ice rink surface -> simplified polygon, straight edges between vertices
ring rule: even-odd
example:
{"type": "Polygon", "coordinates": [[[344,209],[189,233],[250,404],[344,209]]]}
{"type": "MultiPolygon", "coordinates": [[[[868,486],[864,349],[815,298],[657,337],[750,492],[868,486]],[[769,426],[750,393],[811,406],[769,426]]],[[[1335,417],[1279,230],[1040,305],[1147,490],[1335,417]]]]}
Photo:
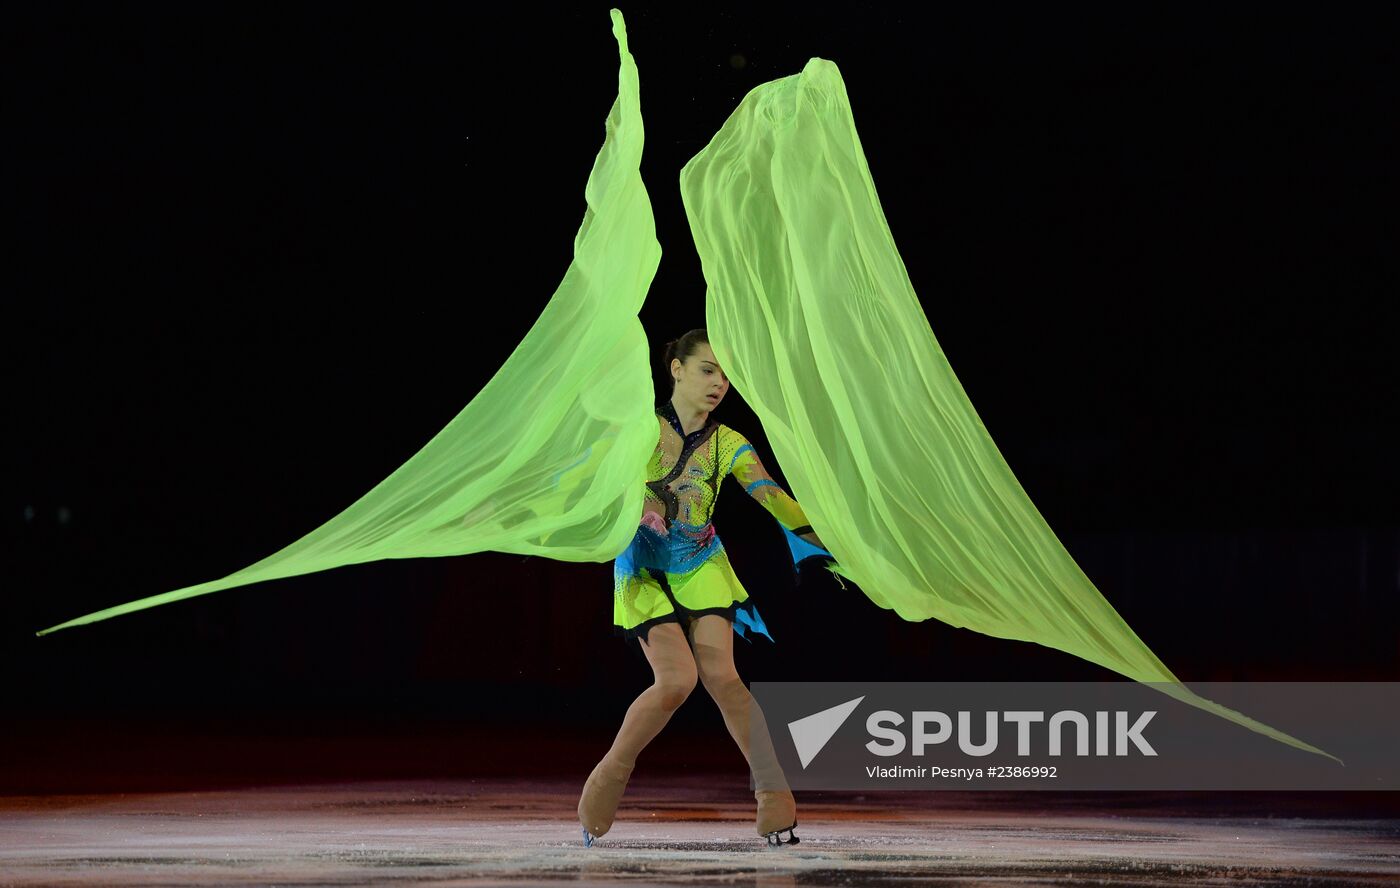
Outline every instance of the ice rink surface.
{"type": "Polygon", "coordinates": [[[731,775],[633,778],[612,830],[591,848],[583,847],[575,810],[582,779],[525,781],[497,778],[310,783],[196,791],[0,797],[0,886],[68,885],[165,886],[176,885],[719,885],[792,886],[879,885],[1400,885],[1400,818],[1352,815],[1332,797],[1197,794],[929,792],[798,792],[798,844],[771,849],[753,832],[754,801],[745,784],[731,775]]]}

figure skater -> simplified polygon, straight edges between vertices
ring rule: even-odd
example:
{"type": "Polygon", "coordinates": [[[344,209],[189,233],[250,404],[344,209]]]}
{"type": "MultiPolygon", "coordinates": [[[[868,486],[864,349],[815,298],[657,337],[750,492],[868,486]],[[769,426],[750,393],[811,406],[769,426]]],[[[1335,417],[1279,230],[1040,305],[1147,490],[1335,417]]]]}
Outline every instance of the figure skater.
{"type": "Polygon", "coordinates": [[[659,439],[648,466],[643,515],[631,545],[614,560],[614,633],[640,645],[654,673],[654,682],[632,702],[612,746],[587,779],[577,808],[586,847],[608,832],[639,754],[662,729],[699,681],[716,702],[727,727],[753,772],[757,807],[756,831],[772,846],[797,843],[795,801],[777,760],[760,710],[735,669],[732,635],[772,637],[734,572],[712,522],[719,486],[731,474],[792,535],[824,549],[797,502],[770,478],[746,437],[711,416],[729,389],[729,382],[709,345],[705,329],[694,329],[668,344],[665,360],[674,382],[670,399],[657,408],[659,439]]]}

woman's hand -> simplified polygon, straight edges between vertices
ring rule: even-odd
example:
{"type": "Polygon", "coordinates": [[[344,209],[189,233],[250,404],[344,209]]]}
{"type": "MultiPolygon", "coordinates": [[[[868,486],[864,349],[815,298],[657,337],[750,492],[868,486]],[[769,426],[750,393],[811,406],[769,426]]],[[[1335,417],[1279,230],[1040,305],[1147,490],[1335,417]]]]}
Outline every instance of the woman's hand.
{"type": "Polygon", "coordinates": [[[660,514],[649,510],[643,514],[640,524],[650,528],[659,535],[664,536],[669,536],[664,517],[660,514]]]}

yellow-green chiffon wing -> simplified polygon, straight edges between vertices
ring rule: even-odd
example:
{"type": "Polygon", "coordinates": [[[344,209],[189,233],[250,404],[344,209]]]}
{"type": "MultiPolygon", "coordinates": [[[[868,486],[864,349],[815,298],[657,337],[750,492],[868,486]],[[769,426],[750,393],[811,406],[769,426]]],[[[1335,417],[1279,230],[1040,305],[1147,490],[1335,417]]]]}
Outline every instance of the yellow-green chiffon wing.
{"type": "Polygon", "coordinates": [[[1188,691],[1132,630],[1077,565],[1035,507],[994,444],[939,346],[904,267],[879,202],[838,67],[813,57],[801,73],[762,84],[748,94],[705,148],[687,163],[680,176],[682,196],[708,287],[706,314],[710,343],[735,387],[758,415],[794,495],[837,562],[827,568],[855,582],[870,599],[909,621],[935,619],[992,636],[1033,642],[1074,654],[1299,749],[1335,756],[1188,691]]]}

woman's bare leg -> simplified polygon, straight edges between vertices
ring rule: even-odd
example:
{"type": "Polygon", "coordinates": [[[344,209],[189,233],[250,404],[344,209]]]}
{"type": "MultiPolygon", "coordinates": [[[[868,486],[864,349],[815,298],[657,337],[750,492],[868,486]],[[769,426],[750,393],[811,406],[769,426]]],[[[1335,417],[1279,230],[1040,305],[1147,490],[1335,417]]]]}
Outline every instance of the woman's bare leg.
{"type": "Polygon", "coordinates": [[[691,625],[691,637],[700,681],[718,706],[731,735],[750,765],[756,789],[760,791],[772,790],[787,791],[789,787],[777,760],[764,716],[738,674],[733,659],[733,630],[731,622],[723,616],[710,614],[699,618],[691,625]]]}
{"type": "Polygon", "coordinates": [[[653,627],[642,647],[654,674],[654,682],[632,702],[611,748],[606,757],[629,768],[635,765],[637,757],[645,746],[658,735],[672,715],[687,698],[696,685],[698,674],[695,658],[678,623],[666,622],[653,627]]]}
{"type": "Polygon", "coordinates": [[[652,628],[642,646],[654,674],[654,682],[634,700],[609,751],[594,769],[585,785],[578,807],[579,818],[587,833],[594,837],[600,837],[610,830],[619,803],[638,756],[648,743],[658,735],[676,709],[684,702],[697,683],[697,666],[683,631],[678,623],[662,623],[652,628]]]}

